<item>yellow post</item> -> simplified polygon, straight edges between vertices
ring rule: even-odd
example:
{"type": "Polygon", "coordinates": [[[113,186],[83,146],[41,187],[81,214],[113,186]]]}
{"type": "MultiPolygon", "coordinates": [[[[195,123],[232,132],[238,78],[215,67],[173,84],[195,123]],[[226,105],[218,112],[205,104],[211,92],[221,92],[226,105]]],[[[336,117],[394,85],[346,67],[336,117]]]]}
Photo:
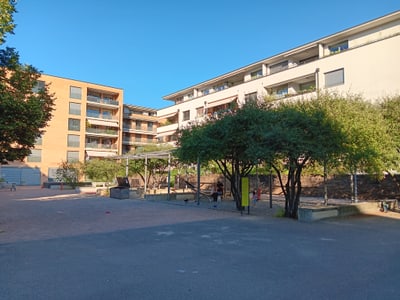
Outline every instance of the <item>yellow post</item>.
{"type": "Polygon", "coordinates": [[[241,180],[241,192],[242,190],[241,197],[241,202],[243,207],[249,206],[249,181],[248,177],[243,177],[241,180]]]}

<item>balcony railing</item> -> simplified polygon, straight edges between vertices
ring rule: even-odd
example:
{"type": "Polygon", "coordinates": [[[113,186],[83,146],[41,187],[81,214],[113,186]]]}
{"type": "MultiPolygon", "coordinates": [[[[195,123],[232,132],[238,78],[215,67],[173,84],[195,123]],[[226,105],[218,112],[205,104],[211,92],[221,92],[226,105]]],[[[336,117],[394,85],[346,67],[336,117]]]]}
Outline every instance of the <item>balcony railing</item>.
{"type": "Polygon", "coordinates": [[[118,120],[118,119],[114,117],[111,115],[110,115],[99,113],[88,111],[87,112],[87,117],[102,119],[109,120],[118,120]]]}
{"type": "Polygon", "coordinates": [[[85,146],[86,148],[101,149],[117,149],[117,145],[115,144],[106,144],[96,143],[90,142],[92,143],[86,143],[85,146]]]}
{"type": "Polygon", "coordinates": [[[101,134],[114,135],[118,135],[118,130],[114,129],[105,129],[93,128],[87,127],[86,130],[86,132],[90,133],[101,134]]]}
{"type": "Polygon", "coordinates": [[[87,101],[101,104],[113,105],[118,106],[119,104],[119,102],[118,101],[106,98],[102,98],[94,96],[88,95],[87,97],[87,101]]]}

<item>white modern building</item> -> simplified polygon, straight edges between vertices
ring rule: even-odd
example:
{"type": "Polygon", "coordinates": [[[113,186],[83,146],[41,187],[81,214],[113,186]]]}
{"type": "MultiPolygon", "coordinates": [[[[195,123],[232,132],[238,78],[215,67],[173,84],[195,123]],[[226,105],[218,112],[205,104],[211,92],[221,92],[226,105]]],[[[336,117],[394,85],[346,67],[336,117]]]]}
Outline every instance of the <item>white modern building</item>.
{"type": "Polygon", "coordinates": [[[159,126],[157,130],[157,137],[161,143],[173,143],[176,139],[176,130],[197,120],[201,120],[207,115],[213,114],[242,105],[248,100],[269,97],[294,99],[308,95],[314,95],[317,90],[327,90],[342,93],[360,94],[366,99],[372,101],[388,96],[400,94],[400,10],[390,14],[292,49],[200,83],[165,96],[165,100],[172,101],[172,105],[157,111],[159,126]]]}

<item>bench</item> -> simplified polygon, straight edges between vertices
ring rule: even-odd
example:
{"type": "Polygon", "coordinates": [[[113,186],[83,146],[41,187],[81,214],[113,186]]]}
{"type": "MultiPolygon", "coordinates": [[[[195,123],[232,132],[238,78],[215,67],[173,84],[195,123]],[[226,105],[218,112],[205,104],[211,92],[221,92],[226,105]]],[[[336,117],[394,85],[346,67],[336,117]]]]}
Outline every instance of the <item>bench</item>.
{"type": "Polygon", "coordinates": [[[16,191],[16,185],[18,185],[14,182],[8,183],[10,182],[0,182],[0,188],[6,188],[11,190],[9,191],[16,191]]]}
{"type": "Polygon", "coordinates": [[[395,211],[396,208],[398,208],[398,200],[396,199],[386,199],[384,200],[380,200],[379,203],[379,207],[381,211],[386,212],[389,210],[394,211],[395,211]]]}

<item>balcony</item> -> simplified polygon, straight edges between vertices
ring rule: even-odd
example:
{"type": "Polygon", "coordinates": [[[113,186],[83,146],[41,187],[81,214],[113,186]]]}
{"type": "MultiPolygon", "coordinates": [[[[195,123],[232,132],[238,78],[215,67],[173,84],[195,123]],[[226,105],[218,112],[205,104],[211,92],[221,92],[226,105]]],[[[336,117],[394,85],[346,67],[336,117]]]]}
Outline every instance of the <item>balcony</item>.
{"type": "Polygon", "coordinates": [[[105,129],[98,128],[86,127],[86,133],[97,135],[103,135],[110,136],[108,135],[114,136],[118,136],[118,130],[116,129],[107,128],[105,129]]]}
{"type": "Polygon", "coordinates": [[[89,95],[87,97],[87,101],[93,103],[109,105],[115,106],[119,106],[119,102],[118,101],[107,98],[103,98],[95,96],[89,95]]]}
{"type": "Polygon", "coordinates": [[[102,119],[107,120],[113,120],[117,121],[119,120],[115,117],[108,114],[104,114],[90,111],[87,111],[86,116],[92,118],[102,119]]]}
{"type": "Polygon", "coordinates": [[[117,145],[115,144],[104,144],[92,142],[90,143],[86,143],[85,146],[86,148],[97,149],[108,149],[113,150],[117,149],[117,145]]]}

